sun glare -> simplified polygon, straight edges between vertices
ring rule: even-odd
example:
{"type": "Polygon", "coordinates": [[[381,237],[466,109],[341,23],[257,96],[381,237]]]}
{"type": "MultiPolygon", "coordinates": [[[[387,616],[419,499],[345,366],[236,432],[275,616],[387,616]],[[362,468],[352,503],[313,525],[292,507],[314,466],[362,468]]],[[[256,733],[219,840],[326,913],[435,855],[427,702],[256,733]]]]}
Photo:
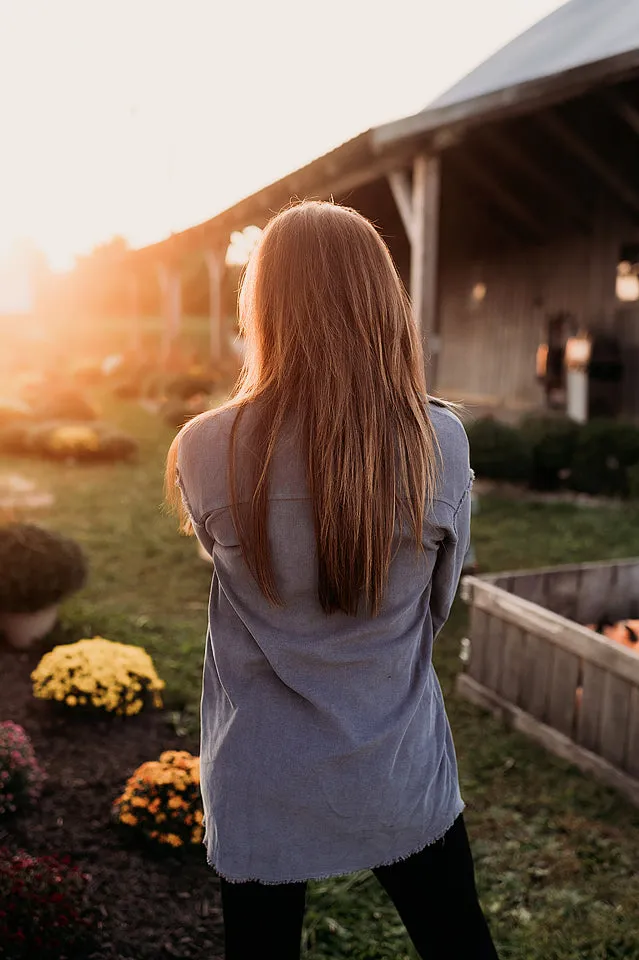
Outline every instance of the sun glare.
{"type": "Polygon", "coordinates": [[[247,17],[242,6],[194,0],[188,3],[117,0],[87,4],[77,0],[0,2],[0,122],[4,146],[0,158],[0,255],[5,256],[14,237],[30,235],[56,271],[72,268],[75,256],[119,234],[134,247],[146,245],[204,220],[369,127],[418,110],[487,52],[556,5],[560,0],[529,0],[526,12],[508,0],[489,0],[480,6],[465,0],[444,9],[434,0],[398,0],[388,21],[370,17],[365,0],[325,0],[320,9],[323,22],[340,24],[330,37],[331,70],[326,72],[326,45],[307,30],[315,18],[292,0],[276,0],[266,5],[249,0],[247,17]],[[459,5],[465,7],[465,36],[454,38],[459,5]],[[265,61],[264,49],[278,49],[278,55],[265,61]]]}

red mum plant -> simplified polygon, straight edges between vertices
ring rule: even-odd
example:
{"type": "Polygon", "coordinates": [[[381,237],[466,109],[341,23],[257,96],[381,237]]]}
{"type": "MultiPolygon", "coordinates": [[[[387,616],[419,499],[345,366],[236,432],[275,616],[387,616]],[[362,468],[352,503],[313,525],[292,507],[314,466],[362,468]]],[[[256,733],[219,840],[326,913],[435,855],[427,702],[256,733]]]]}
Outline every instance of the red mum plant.
{"type": "Polygon", "coordinates": [[[62,956],[72,956],[89,940],[91,917],[86,904],[86,893],[89,877],[70,865],[68,858],[34,857],[22,851],[15,853],[0,847],[0,953],[14,960],[25,960],[36,957],[40,960],[57,960],[62,956]]]}
{"type": "Polygon", "coordinates": [[[14,813],[33,802],[39,796],[45,775],[38,763],[30,740],[23,728],[17,724],[9,721],[0,723],[0,817],[14,813]]]}

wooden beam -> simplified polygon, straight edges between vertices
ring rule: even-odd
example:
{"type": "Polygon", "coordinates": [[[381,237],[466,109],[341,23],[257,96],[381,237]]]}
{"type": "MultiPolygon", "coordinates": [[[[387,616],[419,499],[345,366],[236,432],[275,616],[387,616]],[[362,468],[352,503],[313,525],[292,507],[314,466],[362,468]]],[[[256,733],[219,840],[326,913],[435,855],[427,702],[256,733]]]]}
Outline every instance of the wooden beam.
{"type": "Polygon", "coordinates": [[[126,274],[129,320],[131,339],[131,348],[135,354],[141,349],[141,324],[139,296],[140,289],[137,273],[130,269],[126,274]]]}
{"type": "Polygon", "coordinates": [[[438,301],[438,272],[441,165],[438,157],[419,154],[414,159],[412,191],[413,233],[411,245],[411,295],[416,322],[421,333],[426,358],[430,356],[429,373],[427,377],[428,389],[432,392],[437,376],[437,362],[439,350],[438,301]]]}
{"type": "Polygon", "coordinates": [[[164,324],[161,353],[163,362],[166,363],[169,359],[174,345],[179,336],[182,317],[182,300],[181,275],[177,266],[172,262],[160,261],[157,265],[158,275],[161,293],[162,309],[164,324]]]}
{"type": "Polygon", "coordinates": [[[607,161],[601,158],[590,143],[574,130],[560,117],[553,111],[548,111],[537,118],[544,128],[571,153],[600,178],[620,200],[635,211],[639,213],[639,193],[628,184],[617,170],[607,161]]]}
{"type": "Polygon", "coordinates": [[[392,170],[387,175],[387,179],[406,232],[408,238],[411,243],[414,233],[414,225],[412,187],[409,176],[406,170],[392,170]]]}
{"type": "Polygon", "coordinates": [[[223,333],[222,326],[223,322],[222,285],[225,267],[225,249],[221,247],[209,247],[205,252],[205,258],[209,279],[209,316],[210,346],[210,359],[213,364],[220,362],[223,351],[223,333]]]}
{"type": "Polygon", "coordinates": [[[588,226],[588,221],[584,215],[583,206],[571,192],[570,187],[560,183],[548,172],[548,168],[530,157],[526,151],[502,131],[491,130],[485,141],[489,150],[501,158],[511,167],[537,186],[563,208],[570,217],[581,226],[588,226]]]}
{"type": "Polygon", "coordinates": [[[538,240],[543,239],[546,235],[546,228],[541,222],[516,195],[483,166],[474,162],[469,158],[461,154],[455,156],[454,163],[468,180],[473,183],[491,197],[501,208],[522,225],[531,236],[538,240]]]}
{"type": "Polygon", "coordinates": [[[132,252],[127,255],[140,261],[162,257],[185,256],[188,252],[222,244],[233,230],[241,230],[249,225],[262,226],[294,197],[312,199],[327,199],[332,197],[345,201],[353,191],[412,161],[416,149],[410,143],[382,156],[368,154],[360,163],[351,167],[344,162],[337,169],[334,161],[327,169],[323,157],[308,166],[268,186],[211,219],[149,246],[132,252]]]}
{"type": "Polygon", "coordinates": [[[620,118],[628,124],[635,134],[639,136],[639,110],[624,99],[618,96],[611,95],[608,99],[613,108],[620,118]]]}

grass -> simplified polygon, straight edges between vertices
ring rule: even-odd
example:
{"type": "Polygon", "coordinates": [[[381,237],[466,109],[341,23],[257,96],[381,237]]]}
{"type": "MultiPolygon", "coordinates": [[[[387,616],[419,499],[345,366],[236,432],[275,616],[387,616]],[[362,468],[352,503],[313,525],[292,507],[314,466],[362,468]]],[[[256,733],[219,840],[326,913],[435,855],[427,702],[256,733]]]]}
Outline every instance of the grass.
{"type": "MultiPolygon", "coordinates": [[[[639,957],[639,813],[617,796],[452,694],[460,641],[466,629],[464,609],[458,604],[436,648],[436,664],[445,694],[456,744],[481,897],[503,960],[612,960],[639,957]]],[[[0,470],[19,472],[55,493],[55,507],[38,514],[46,524],[74,535],[90,555],[91,575],[87,588],[64,607],[65,625],[72,635],[101,635],[145,645],[168,683],[168,705],[188,727],[196,723],[210,570],[196,557],[194,543],[175,534],[174,522],[161,510],[161,471],[172,431],[131,403],[105,402],[105,416],[139,437],[141,445],[139,465],[79,467],[10,458],[0,461],[0,470]]],[[[639,506],[583,508],[565,504],[540,504],[484,497],[474,527],[476,549],[484,570],[500,570],[639,554],[639,506]]],[[[393,909],[369,873],[311,885],[305,929],[305,960],[412,960],[415,956],[393,909]]]]}

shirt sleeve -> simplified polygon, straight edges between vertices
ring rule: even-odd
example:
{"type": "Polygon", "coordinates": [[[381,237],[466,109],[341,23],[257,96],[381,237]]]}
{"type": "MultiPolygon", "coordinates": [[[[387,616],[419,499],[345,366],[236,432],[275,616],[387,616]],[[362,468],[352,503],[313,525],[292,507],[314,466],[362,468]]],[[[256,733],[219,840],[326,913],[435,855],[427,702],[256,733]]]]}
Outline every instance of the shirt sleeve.
{"type": "Polygon", "coordinates": [[[196,519],[194,515],[186,494],[182,479],[178,470],[177,479],[177,484],[180,491],[184,506],[190,518],[195,535],[205,551],[209,556],[213,557],[214,540],[210,535],[207,530],[204,522],[196,519]]]}
{"type": "Polygon", "coordinates": [[[436,638],[447,620],[456,594],[465,558],[470,542],[471,499],[470,482],[457,509],[453,512],[451,524],[446,535],[440,544],[432,578],[430,606],[434,639],[436,638]]]}

